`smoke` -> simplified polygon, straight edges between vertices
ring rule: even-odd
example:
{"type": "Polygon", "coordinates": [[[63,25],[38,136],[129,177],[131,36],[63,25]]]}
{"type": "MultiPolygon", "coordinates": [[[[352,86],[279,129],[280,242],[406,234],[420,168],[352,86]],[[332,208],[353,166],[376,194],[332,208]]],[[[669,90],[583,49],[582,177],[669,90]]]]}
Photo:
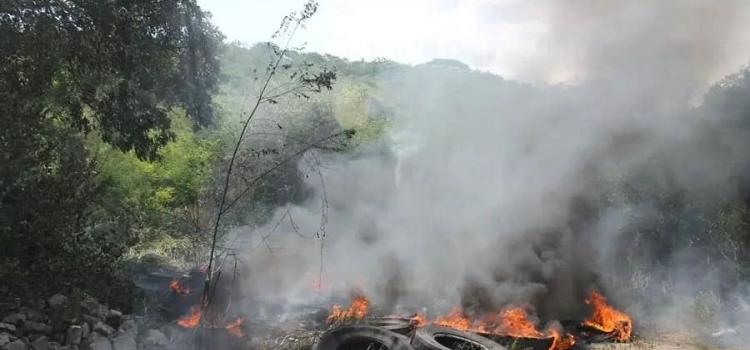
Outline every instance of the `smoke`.
{"type": "Polygon", "coordinates": [[[308,299],[317,284],[334,293],[361,290],[385,308],[426,307],[441,312],[458,303],[470,310],[490,310],[509,303],[531,303],[543,320],[575,318],[585,313],[584,297],[591,288],[599,288],[641,319],[674,321],[693,311],[683,301],[712,303],[716,293],[730,294],[740,301],[748,299],[736,283],[726,286],[726,269],[703,260],[716,254],[701,242],[675,243],[678,238],[711,240],[719,228],[685,218],[701,211],[684,203],[714,203],[738,198],[737,165],[748,163],[743,158],[744,132],[715,133],[718,110],[693,105],[718,77],[738,69],[748,56],[748,9],[744,2],[664,1],[611,2],[589,1],[564,1],[538,6],[550,33],[542,41],[550,51],[518,66],[531,80],[573,72],[575,84],[543,87],[515,82],[440,61],[412,67],[396,67],[377,78],[381,98],[395,110],[386,150],[375,146],[356,155],[329,154],[322,156],[322,179],[308,182],[316,194],[302,205],[279,208],[268,226],[255,229],[244,258],[250,268],[245,290],[259,298],[308,299]],[[681,228],[684,220],[685,232],[653,233],[663,228],[681,228]],[[654,298],[653,302],[638,304],[645,294],[654,298]],[[321,202],[326,211],[321,224],[321,202]]]}
{"type": "Polygon", "coordinates": [[[576,80],[614,80],[620,89],[630,90],[631,97],[641,97],[656,91],[661,98],[667,95],[679,97],[702,90],[745,63],[750,55],[750,36],[745,25],[750,15],[750,7],[742,1],[710,2],[697,0],[677,1],[654,1],[650,0],[605,2],[592,0],[576,1],[535,2],[533,11],[546,19],[547,35],[539,39],[539,52],[527,62],[519,62],[517,66],[525,70],[519,76],[546,81],[556,76],[572,78],[576,80]]]}

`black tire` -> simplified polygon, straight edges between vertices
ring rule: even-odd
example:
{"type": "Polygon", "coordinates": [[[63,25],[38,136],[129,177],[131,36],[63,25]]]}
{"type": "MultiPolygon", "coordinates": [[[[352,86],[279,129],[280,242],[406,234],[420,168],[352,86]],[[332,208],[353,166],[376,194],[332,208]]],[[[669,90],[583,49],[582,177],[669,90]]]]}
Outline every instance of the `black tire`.
{"type": "Polygon", "coordinates": [[[397,350],[415,350],[409,343],[409,339],[406,337],[375,326],[359,325],[353,325],[336,328],[324,333],[314,348],[316,350],[376,350],[380,349],[397,350]]]}
{"type": "Polygon", "coordinates": [[[416,350],[452,350],[456,349],[469,350],[507,350],[505,347],[491,340],[473,333],[466,332],[439,326],[431,325],[417,330],[412,340],[412,344],[416,350]]]}
{"type": "Polygon", "coordinates": [[[376,319],[372,319],[367,321],[367,325],[375,326],[381,328],[400,334],[407,335],[411,332],[412,328],[412,323],[409,319],[393,318],[378,318],[376,319]]]}
{"type": "Polygon", "coordinates": [[[531,350],[548,350],[554,342],[554,338],[524,338],[503,336],[487,335],[482,335],[500,344],[512,349],[531,350]]]}

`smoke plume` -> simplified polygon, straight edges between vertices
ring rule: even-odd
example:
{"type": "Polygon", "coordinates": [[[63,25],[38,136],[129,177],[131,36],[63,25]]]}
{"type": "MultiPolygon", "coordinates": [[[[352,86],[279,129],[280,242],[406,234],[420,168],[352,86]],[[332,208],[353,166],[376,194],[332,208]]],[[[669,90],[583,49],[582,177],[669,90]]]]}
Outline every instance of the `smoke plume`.
{"type": "Polygon", "coordinates": [[[259,298],[281,297],[286,300],[310,298],[312,286],[319,282],[326,291],[345,292],[358,288],[384,307],[426,307],[439,312],[461,303],[467,310],[493,310],[509,303],[531,303],[542,320],[576,318],[585,313],[584,297],[591,288],[601,289],[640,320],[697,318],[684,301],[711,303],[714,297],[747,307],[747,294],[728,267],[704,261],[723,252],[709,251],[705,240],[719,239],[720,229],[691,219],[691,213],[702,213],[700,203],[724,203],[742,198],[740,174],[747,174],[745,131],[729,126],[725,110],[709,104],[722,96],[721,84],[704,97],[708,87],[722,76],[738,70],[749,56],[748,6],[745,2],[665,1],[608,2],[594,1],[560,1],[532,6],[548,26],[548,35],[539,42],[548,49],[527,62],[519,62],[520,75],[537,82],[570,71],[570,83],[556,86],[535,86],[476,71],[442,60],[411,67],[396,66],[377,77],[379,98],[394,109],[385,147],[380,143],[355,155],[330,154],[323,157],[322,179],[308,182],[315,194],[303,205],[279,208],[267,227],[256,228],[245,259],[251,270],[246,289],[259,298]],[[267,240],[276,249],[270,254],[258,237],[275,229],[279,231],[267,240]],[[686,231],[655,233],[662,228],[684,227],[686,231]],[[682,244],[673,241],[686,235],[697,241],[682,244]],[[321,224],[321,198],[327,213],[321,224]],[[654,299],[649,304],[638,303],[646,296],[654,299]]]}

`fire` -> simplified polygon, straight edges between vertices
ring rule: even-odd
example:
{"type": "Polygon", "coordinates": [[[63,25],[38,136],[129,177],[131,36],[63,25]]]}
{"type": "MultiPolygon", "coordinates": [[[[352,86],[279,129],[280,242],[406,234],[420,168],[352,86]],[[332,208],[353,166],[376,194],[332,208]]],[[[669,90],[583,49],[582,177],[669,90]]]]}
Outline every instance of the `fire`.
{"type": "MultiPolygon", "coordinates": [[[[562,335],[557,329],[551,328],[543,332],[538,329],[535,324],[530,318],[526,310],[522,307],[514,306],[505,309],[497,313],[490,314],[479,320],[474,320],[462,311],[460,307],[454,307],[447,315],[438,317],[433,322],[434,324],[459,330],[472,332],[489,335],[519,338],[532,338],[537,339],[552,338],[552,343],[549,350],[566,350],[571,348],[575,343],[575,338],[570,334],[562,335]]],[[[422,325],[427,324],[426,319],[422,325]]]]}
{"type": "Polygon", "coordinates": [[[241,338],[245,336],[245,334],[242,329],[242,325],[244,324],[245,319],[241,317],[239,317],[234,321],[227,325],[225,328],[230,334],[236,337],[241,338]]]}
{"type": "Polygon", "coordinates": [[[410,319],[410,321],[414,326],[419,327],[427,326],[428,322],[426,315],[422,313],[418,312],[417,311],[410,319]]]}
{"type": "Polygon", "coordinates": [[[500,320],[499,325],[503,334],[513,337],[538,338],[542,338],[543,334],[537,330],[535,325],[529,318],[529,316],[524,308],[518,307],[513,307],[505,310],[500,313],[500,320]]]}
{"type": "Polygon", "coordinates": [[[337,304],[333,306],[326,321],[329,324],[351,319],[362,319],[366,316],[368,311],[369,301],[365,296],[356,296],[353,300],[349,308],[344,308],[340,305],[337,304]]]}
{"type": "Polygon", "coordinates": [[[177,324],[184,328],[194,328],[198,326],[200,322],[202,315],[200,306],[195,306],[191,308],[191,313],[178,319],[177,324]]]}
{"type": "Polygon", "coordinates": [[[464,331],[468,331],[472,329],[472,322],[468,316],[462,311],[460,307],[456,306],[451,309],[447,316],[441,316],[435,319],[432,323],[442,326],[464,331]]]}
{"type": "Polygon", "coordinates": [[[590,317],[583,322],[584,325],[607,333],[614,333],[614,340],[624,342],[630,339],[632,328],[632,321],[630,316],[614,308],[608,304],[605,297],[596,291],[592,291],[586,301],[587,304],[592,306],[593,311],[590,317]]]}
{"type": "Polygon", "coordinates": [[[567,333],[563,335],[556,329],[550,328],[547,334],[553,338],[553,342],[551,346],[550,345],[550,350],[566,350],[572,348],[575,344],[575,337],[572,335],[567,333]]]}
{"type": "Polygon", "coordinates": [[[181,284],[179,279],[175,278],[170,282],[169,287],[175,294],[182,295],[186,295],[190,293],[191,291],[190,287],[186,286],[184,286],[181,284]]]}

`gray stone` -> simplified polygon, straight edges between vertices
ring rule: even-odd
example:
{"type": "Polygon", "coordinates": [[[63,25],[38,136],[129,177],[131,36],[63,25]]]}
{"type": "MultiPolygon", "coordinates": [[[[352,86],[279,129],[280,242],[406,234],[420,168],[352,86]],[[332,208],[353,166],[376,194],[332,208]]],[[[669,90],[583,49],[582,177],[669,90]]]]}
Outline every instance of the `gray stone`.
{"type": "Polygon", "coordinates": [[[41,336],[34,341],[32,342],[31,347],[35,350],[50,350],[50,345],[48,340],[45,336],[41,336]]]}
{"type": "Polygon", "coordinates": [[[131,330],[131,331],[126,332],[115,337],[112,341],[112,346],[114,350],[137,350],[136,337],[135,332],[131,330]]]}
{"type": "Polygon", "coordinates": [[[95,332],[105,336],[109,336],[113,334],[114,333],[114,329],[108,325],[102,322],[99,322],[94,325],[93,330],[95,332]]]}
{"type": "Polygon", "coordinates": [[[124,320],[123,322],[118,329],[118,333],[123,333],[128,331],[132,329],[137,329],[137,326],[135,320],[129,319],[128,320],[124,320]]]}
{"type": "Polygon", "coordinates": [[[0,333],[0,347],[1,347],[11,342],[10,335],[5,333],[0,333]]]}
{"type": "Polygon", "coordinates": [[[98,318],[94,316],[88,315],[83,315],[83,318],[84,320],[91,328],[98,323],[102,322],[101,319],[98,318]]]}
{"type": "Polygon", "coordinates": [[[121,325],[123,318],[123,316],[121,312],[117,310],[111,309],[113,310],[109,310],[106,319],[106,323],[112,327],[116,329],[121,325]]]}
{"type": "Polygon", "coordinates": [[[30,309],[26,310],[23,310],[23,312],[26,316],[26,320],[28,321],[41,322],[46,322],[47,320],[47,316],[39,311],[37,310],[30,309]]]}
{"type": "Polygon", "coordinates": [[[80,304],[83,309],[90,315],[92,315],[100,319],[106,319],[109,311],[109,308],[105,306],[100,304],[94,299],[90,297],[86,297],[80,304]]]}
{"type": "Polygon", "coordinates": [[[143,343],[147,348],[154,347],[166,347],[168,344],[168,340],[166,336],[161,331],[152,329],[147,331],[143,339],[143,343]]]}
{"type": "Polygon", "coordinates": [[[23,324],[26,320],[26,315],[22,313],[14,313],[5,316],[2,321],[4,323],[15,324],[13,325],[19,326],[23,324]]]}
{"type": "Polygon", "coordinates": [[[48,303],[50,307],[54,308],[58,308],[63,306],[67,304],[68,303],[68,299],[69,298],[64,295],[60,294],[56,294],[54,295],[48,299],[48,303]]]}
{"type": "Polygon", "coordinates": [[[81,326],[81,335],[82,339],[85,339],[89,337],[91,332],[91,329],[88,323],[84,322],[81,326]]]}
{"type": "Polygon", "coordinates": [[[82,327],[80,326],[74,325],[69,327],[66,333],[66,337],[65,344],[68,345],[78,345],[81,343],[82,337],[82,327]]]}
{"type": "Polygon", "coordinates": [[[49,325],[39,322],[29,321],[31,322],[26,322],[25,326],[24,327],[24,331],[28,333],[32,333],[47,334],[51,331],[51,327],[49,325]]]}
{"type": "Polygon", "coordinates": [[[61,347],[60,343],[56,342],[49,342],[50,350],[59,350],[61,347]]]}
{"type": "Polygon", "coordinates": [[[8,323],[0,322],[0,331],[4,331],[8,333],[15,333],[16,331],[16,326],[12,324],[8,323]]]}
{"type": "Polygon", "coordinates": [[[89,349],[92,350],[113,350],[112,346],[110,342],[106,337],[99,335],[95,335],[94,337],[93,335],[89,344],[89,349]]]}
{"type": "Polygon", "coordinates": [[[5,345],[4,349],[11,350],[26,350],[27,348],[26,344],[22,341],[20,339],[15,341],[14,341],[6,345],[5,345]]]}

